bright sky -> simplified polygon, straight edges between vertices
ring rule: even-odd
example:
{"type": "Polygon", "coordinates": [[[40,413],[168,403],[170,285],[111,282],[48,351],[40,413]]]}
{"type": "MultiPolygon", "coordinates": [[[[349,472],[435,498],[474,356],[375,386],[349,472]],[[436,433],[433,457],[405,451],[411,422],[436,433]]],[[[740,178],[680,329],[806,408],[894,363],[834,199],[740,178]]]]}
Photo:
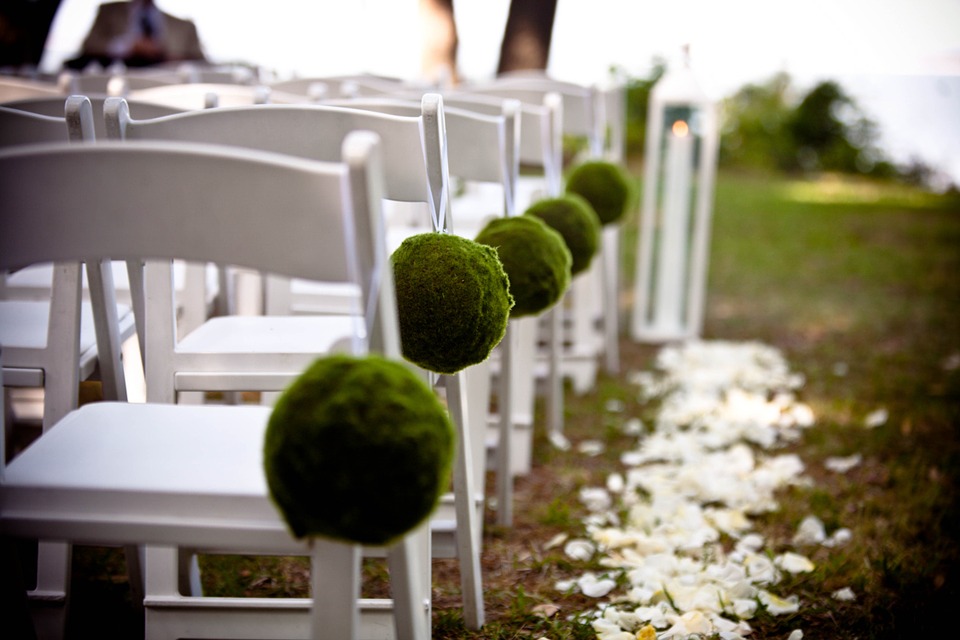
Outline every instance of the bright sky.
{"type": "MultiPolygon", "coordinates": [[[[941,111],[952,115],[950,144],[934,151],[934,162],[952,164],[947,156],[956,155],[954,174],[960,177],[960,74],[960,0],[559,0],[548,71],[558,78],[587,83],[603,80],[612,64],[633,74],[645,76],[654,57],[675,59],[683,44],[690,43],[693,64],[707,92],[720,98],[747,82],[764,80],[777,71],[788,71],[802,87],[827,77],[854,77],[865,86],[867,107],[877,102],[881,120],[898,115],[926,121],[941,111]],[[877,88],[876,77],[893,78],[916,74],[947,76],[929,96],[946,103],[931,107],[923,95],[899,97],[903,105],[892,105],[897,90],[877,88]]],[[[336,74],[366,71],[409,78],[419,75],[421,34],[416,0],[274,0],[250,3],[241,0],[156,0],[166,12],[195,20],[207,53],[213,61],[245,60],[275,71],[279,76],[336,74]]],[[[509,0],[454,0],[460,39],[460,71],[465,78],[487,78],[495,71],[509,0]]],[[[49,39],[44,70],[57,70],[60,61],[75,54],[94,17],[98,0],[64,0],[49,39]]],[[[943,142],[943,133],[927,137],[943,142]]]]}

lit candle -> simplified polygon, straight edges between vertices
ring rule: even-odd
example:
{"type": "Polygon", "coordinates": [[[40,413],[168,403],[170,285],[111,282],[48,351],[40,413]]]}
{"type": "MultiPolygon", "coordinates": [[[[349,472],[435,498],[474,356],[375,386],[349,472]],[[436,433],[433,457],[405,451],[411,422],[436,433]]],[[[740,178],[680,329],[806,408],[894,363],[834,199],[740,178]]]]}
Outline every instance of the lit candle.
{"type": "Polygon", "coordinates": [[[686,286],[686,257],[687,253],[693,148],[694,139],[685,120],[676,120],[667,138],[667,155],[665,164],[664,191],[664,203],[661,223],[662,229],[655,298],[654,323],[659,330],[675,333],[683,329],[683,311],[686,286]]]}

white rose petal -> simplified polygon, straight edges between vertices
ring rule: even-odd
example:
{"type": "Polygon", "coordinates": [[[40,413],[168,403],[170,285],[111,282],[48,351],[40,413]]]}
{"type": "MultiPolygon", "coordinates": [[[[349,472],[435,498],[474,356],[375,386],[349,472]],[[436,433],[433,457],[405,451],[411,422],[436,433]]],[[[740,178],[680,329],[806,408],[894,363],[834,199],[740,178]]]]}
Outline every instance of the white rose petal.
{"type": "Polygon", "coordinates": [[[606,595],[616,587],[616,582],[610,578],[604,577],[598,577],[594,574],[590,573],[585,573],[577,582],[581,592],[588,597],[598,598],[606,595]]]}
{"type": "Polygon", "coordinates": [[[594,512],[603,511],[609,509],[612,504],[612,499],[606,488],[594,487],[585,487],[580,490],[579,494],[579,498],[589,511],[594,512]]]}
{"type": "Polygon", "coordinates": [[[616,494],[623,493],[625,486],[625,482],[623,476],[618,473],[612,473],[607,478],[606,487],[609,492],[616,494]]]}
{"type": "Polygon", "coordinates": [[[556,535],[543,545],[543,549],[548,550],[558,546],[566,541],[569,535],[565,533],[561,533],[556,535]]]}
{"type": "Polygon", "coordinates": [[[864,420],[864,425],[868,428],[875,428],[881,426],[887,422],[889,416],[886,409],[880,408],[868,414],[864,420]]]}
{"type": "Polygon", "coordinates": [[[853,591],[848,587],[847,587],[837,590],[832,593],[832,597],[837,600],[842,601],[854,601],[856,597],[853,591]]]}
{"type": "Polygon", "coordinates": [[[605,408],[608,412],[615,413],[619,413],[625,411],[625,404],[621,400],[615,399],[609,399],[605,404],[605,408]]]}
{"type": "Polygon", "coordinates": [[[801,523],[797,531],[792,540],[793,545],[805,545],[820,544],[826,540],[826,534],[823,522],[814,516],[807,516],[801,523]]]}
{"type": "Polygon", "coordinates": [[[568,541],[564,548],[564,553],[572,559],[580,561],[587,561],[591,559],[596,549],[594,545],[590,541],[579,539],[568,541]]]}
{"type": "Polygon", "coordinates": [[[852,531],[846,528],[842,528],[835,531],[828,540],[824,541],[824,546],[835,547],[844,545],[852,539],[852,531]]]}
{"type": "Polygon", "coordinates": [[[799,599],[795,596],[791,596],[786,599],[766,591],[760,591],[758,594],[759,599],[765,606],[768,612],[773,615],[780,615],[792,613],[796,613],[799,609],[799,599]]]}
{"type": "Polygon", "coordinates": [[[786,640],[801,640],[804,636],[802,630],[796,629],[791,632],[786,640]]]}
{"type": "Polygon", "coordinates": [[[598,440],[585,440],[580,443],[577,448],[578,452],[591,457],[594,457],[602,453],[605,449],[604,444],[598,440]]]}
{"type": "Polygon", "coordinates": [[[630,418],[623,424],[622,430],[625,435],[640,435],[644,430],[643,422],[638,418],[630,418]]]}
{"type": "Polygon", "coordinates": [[[775,562],[777,566],[790,573],[807,573],[813,571],[815,567],[814,563],[805,557],[795,553],[787,552],[777,557],[775,562]]]}
{"type": "Polygon", "coordinates": [[[829,470],[839,473],[844,473],[857,466],[862,462],[862,454],[855,454],[847,457],[832,457],[827,459],[824,463],[824,467],[829,470]]]}

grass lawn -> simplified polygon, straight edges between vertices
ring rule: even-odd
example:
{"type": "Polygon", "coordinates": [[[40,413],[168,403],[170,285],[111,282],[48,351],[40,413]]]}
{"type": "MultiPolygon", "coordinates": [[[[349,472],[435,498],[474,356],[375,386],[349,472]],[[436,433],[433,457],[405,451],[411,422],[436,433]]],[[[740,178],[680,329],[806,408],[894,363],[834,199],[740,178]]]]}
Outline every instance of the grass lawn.
{"type": "MultiPolygon", "coordinates": [[[[801,456],[812,484],[782,492],[779,511],[759,518],[755,525],[773,547],[787,547],[801,519],[813,513],[831,529],[849,527],[853,540],[841,548],[814,552],[815,571],[787,578],[781,590],[800,596],[799,612],[784,616],[759,615],[750,622],[754,638],[785,638],[795,628],[814,638],[918,638],[946,628],[960,595],[960,522],[956,505],[960,457],[960,196],[933,196],[905,187],[827,177],[813,182],[721,172],[717,186],[704,339],[763,342],[781,350],[792,369],[806,376],[799,395],[815,412],[816,422],[790,450],[801,456]],[[822,465],[826,458],[860,453],[863,462],[845,474],[828,473],[822,465]],[[882,408],[888,419],[875,429],[864,428],[864,418],[882,408]],[[852,603],[832,599],[831,592],[848,586],[858,595],[852,603]]],[[[576,495],[581,487],[601,484],[635,440],[620,428],[627,417],[650,418],[653,408],[640,400],[629,373],[650,369],[657,347],[634,344],[625,336],[621,342],[623,373],[615,378],[602,376],[591,393],[566,399],[566,433],[574,443],[599,438],[606,447],[595,457],[552,449],[538,432],[533,473],[517,481],[514,528],[499,529],[488,512],[483,563],[488,624],[480,634],[462,629],[455,562],[436,562],[433,638],[593,638],[594,630],[567,617],[595,608],[594,599],[557,592],[555,583],[592,568],[544,545],[556,534],[582,535],[584,509],[576,495]]],[[[123,621],[124,584],[111,551],[78,548],[75,561],[72,629],[103,637],[106,615],[123,621]]],[[[206,585],[211,594],[303,595],[308,582],[304,565],[295,560],[207,559],[206,585]]],[[[631,222],[624,233],[625,278],[631,281],[636,231],[631,222]]],[[[383,567],[367,566],[369,591],[382,590],[383,567]]],[[[630,295],[625,286],[623,313],[629,313],[630,295]]]]}

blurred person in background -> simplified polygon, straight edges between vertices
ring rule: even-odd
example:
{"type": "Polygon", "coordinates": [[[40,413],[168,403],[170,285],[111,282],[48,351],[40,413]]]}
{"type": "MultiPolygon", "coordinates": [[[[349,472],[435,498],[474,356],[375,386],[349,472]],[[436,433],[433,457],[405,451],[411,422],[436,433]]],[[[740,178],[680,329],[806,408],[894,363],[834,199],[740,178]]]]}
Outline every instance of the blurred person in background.
{"type": "Polygon", "coordinates": [[[206,61],[196,27],[192,21],[178,18],[161,11],[152,0],[131,0],[127,2],[111,2],[100,5],[94,22],[82,44],[80,55],[66,63],[68,67],[81,69],[92,63],[98,63],[104,66],[119,62],[131,67],[139,67],[178,61],[206,61]]]}

